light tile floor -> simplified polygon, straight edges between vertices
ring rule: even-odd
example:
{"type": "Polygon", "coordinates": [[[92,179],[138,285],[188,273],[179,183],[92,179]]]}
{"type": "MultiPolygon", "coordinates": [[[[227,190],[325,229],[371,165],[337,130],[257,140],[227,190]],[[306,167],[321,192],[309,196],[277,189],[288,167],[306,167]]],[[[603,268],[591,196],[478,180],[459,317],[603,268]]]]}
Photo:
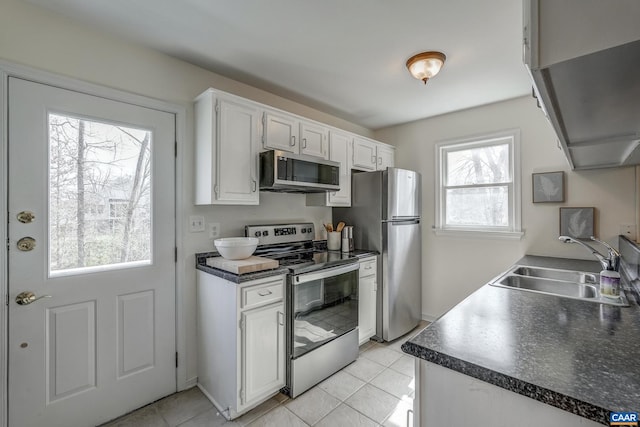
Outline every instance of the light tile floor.
{"type": "Polygon", "coordinates": [[[280,426],[284,427],[313,426],[325,427],[360,426],[411,427],[413,402],[415,386],[413,357],[401,352],[400,345],[428,325],[423,321],[418,327],[408,334],[390,343],[378,343],[371,341],[361,346],[359,359],[295,399],[291,399],[280,393],[234,421],[227,421],[197,387],[171,395],[102,426],[107,427],[242,427],[280,426]]]}

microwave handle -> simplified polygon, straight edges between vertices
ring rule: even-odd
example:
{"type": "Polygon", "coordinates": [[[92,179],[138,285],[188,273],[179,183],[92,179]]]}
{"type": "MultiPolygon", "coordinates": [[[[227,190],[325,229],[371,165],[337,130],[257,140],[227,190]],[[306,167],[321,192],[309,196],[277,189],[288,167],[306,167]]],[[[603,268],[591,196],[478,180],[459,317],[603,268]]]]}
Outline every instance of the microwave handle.
{"type": "Polygon", "coordinates": [[[358,262],[348,265],[325,269],[318,272],[305,273],[293,276],[293,284],[294,286],[305,283],[330,277],[332,277],[347,273],[352,271],[359,270],[359,263],[358,262]]]}

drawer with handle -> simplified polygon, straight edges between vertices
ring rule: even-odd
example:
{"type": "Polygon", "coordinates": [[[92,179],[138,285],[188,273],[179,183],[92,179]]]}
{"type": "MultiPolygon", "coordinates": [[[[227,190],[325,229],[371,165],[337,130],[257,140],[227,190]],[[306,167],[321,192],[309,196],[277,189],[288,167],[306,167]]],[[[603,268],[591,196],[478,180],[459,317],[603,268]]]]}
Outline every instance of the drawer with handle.
{"type": "Polygon", "coordinates": [[[280,278],[277,280],[272,280],[265,283],[244,287],[241,291],[241,308],[244,309],[251,308],[278,301],[283,299],[284,289],[284,281],[280,278]]]}
{"type": "Polygon", "coordinates": [[[376,270],[377,262],[375,256],[370,258],[366,258],[360,261],[359,277],[365,277],[375,275],[377,271],[376,270]]]}

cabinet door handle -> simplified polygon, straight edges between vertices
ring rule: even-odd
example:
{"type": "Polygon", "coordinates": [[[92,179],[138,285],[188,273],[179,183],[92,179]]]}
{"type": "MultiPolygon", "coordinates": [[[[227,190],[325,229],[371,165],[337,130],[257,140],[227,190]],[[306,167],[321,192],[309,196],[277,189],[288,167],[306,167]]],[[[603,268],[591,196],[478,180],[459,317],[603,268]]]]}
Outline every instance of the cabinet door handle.
{"type": "Polygon", "coordinates": [[[382,165],[382,158],[380,157],[378,157],[378,164],[381,165],[382,165]]]}
{"type": "Polygon", "coordinates": [[[292,147],[295,146],[295,136],[294,134],[291,138],[291,142],[290,144],[292,147]]]}
{"type": "Polygon", "coordinates": [[[371,163],[376,164],[376,156],[372,156],[371,159],[371,163]]]}
{"type": "Polygon", "coordinates": [[[373,269],[372,268],[372,266],[370,265],[368,265],[364,268],[367,270],[373,269]]]}
{"type": "Polygon", "coordinates": [[[255,179],[252,179],[252,188],[253,188],[252,192],[256,192],[257,188],[257,183],[255,179]]]}
{"type": "Polygon", "coordinates": [[[284,325],[284,313],[280,311],[278,311],[278,324],[282,326],[284,325]]]}
{"type": "Polygon", "coordinates": [[[306,138],[303,138],[302,141],[302,146],[303,148],[307,148],[307,142],[306,138]]]}
{"type": "Polygon", "coordinates": [[[272,294],[273,293],[269,290],[268,289],[264,290],[258,291],[258,295],[261,296],[267,296],[272,294]]]}

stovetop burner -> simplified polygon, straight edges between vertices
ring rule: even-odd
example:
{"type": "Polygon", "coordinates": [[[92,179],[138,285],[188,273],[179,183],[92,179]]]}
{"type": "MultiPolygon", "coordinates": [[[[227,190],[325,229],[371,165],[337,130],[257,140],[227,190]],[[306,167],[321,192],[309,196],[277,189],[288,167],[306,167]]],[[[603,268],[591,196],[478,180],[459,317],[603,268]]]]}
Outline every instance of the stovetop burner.
{"type": "Polygon", "coordinates": [[[357,258],[348,254],[314,247],[313,241],[308,237],[315,236],[314,225],[310,223],[294,224],[258,225],[245,227],[245,235],[258,237],[260,243],[254,255],[278,260],[281,266],[287,267],[295,274],[311,271],[357,262],[357,258]]]}

